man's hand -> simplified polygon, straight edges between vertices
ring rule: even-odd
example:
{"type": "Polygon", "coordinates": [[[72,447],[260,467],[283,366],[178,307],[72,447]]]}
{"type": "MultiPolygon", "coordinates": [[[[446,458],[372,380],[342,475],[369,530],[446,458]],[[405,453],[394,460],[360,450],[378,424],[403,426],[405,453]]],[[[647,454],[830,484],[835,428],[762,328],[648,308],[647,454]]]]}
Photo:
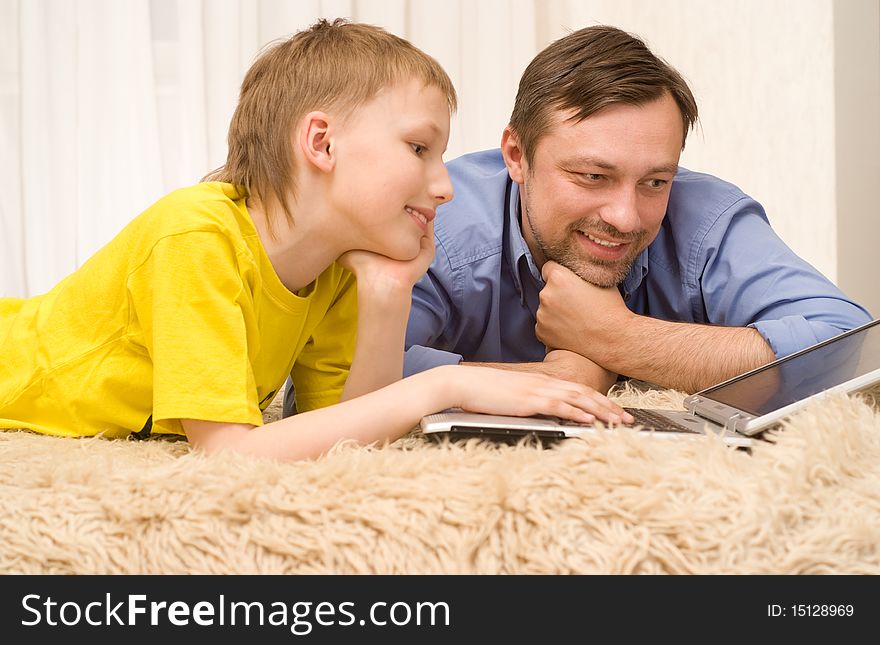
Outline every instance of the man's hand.
{"type": "Polygon", "coordinates": [[[616,381],[617,375],[603,368],[592,361],[579,354],[566,350],[557,349],[549,351],[544,358],[542,372],[554,377],[583,384],[593,387],[599,392],[605,394],[616,381]]]}
{"type": "Polygon", "coordinates": [[[549,260],[543,266],[542,273],[546,286],[541,290],[536,329],[537,338],[548,347],[566,349],[591,359],[602,365],[603,345],[615,342],[618,331],[631,322],[634,315],[625,305],[616,287],[602,288],[588,283],[568,269],[549,260]]]}
{"type": "Polygon", "coordinates": [[[365,294],[385,295],[404,291],[409,299],[413,285],[425,274],[433,259],[435,251],[433,228],[433,222],[429,222],[427,234],[421,238],[420,252],[413,260],[403,261],[395,260],[376,253],[360,250],[348,251],[337,260],[342,266],[352,272],[357,278],[359,296],[365,294]]]}

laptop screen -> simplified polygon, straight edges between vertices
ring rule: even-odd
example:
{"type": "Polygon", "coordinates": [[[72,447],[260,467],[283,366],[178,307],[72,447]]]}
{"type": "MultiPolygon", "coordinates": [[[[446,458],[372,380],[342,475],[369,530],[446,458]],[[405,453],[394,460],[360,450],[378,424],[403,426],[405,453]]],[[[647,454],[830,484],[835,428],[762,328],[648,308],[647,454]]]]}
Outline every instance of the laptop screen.
{"type": "Polygon", "coordinates": [[[877,372],[880,382],[880,319],[834,338],[803,351],[784,358],[732,380],[707,389],[700,393],[708,398],[757,416],[761,416],[872,372],[877,372]]]}

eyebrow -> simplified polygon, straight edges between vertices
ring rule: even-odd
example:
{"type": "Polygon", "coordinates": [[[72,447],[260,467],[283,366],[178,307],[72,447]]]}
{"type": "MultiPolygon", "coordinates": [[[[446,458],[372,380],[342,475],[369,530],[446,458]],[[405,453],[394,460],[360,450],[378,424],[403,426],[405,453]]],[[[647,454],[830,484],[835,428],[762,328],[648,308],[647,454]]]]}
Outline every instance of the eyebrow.
{"type": "MultiPolygon", "coordinates": [[[[593,166],[607,170],[614,171],[618,170],[617,166],[611,163],[595,157],[574,157],[563,161],[563,165],[569,166],[573,165],[577,166],[582,165],[589,166],[593,166]]],[[[678,170],[678,164],[670,163],[650,168],[645,174],[665,173],[676,174],[678,170]]]]}
{"type": "Polygon", "coordinates": [[[424,129],[430,130],[434,136],[439,136],[442,132],[442,128],[433,121],[427,120],[409,124],[405,127],[408,132],[424,129]]]}

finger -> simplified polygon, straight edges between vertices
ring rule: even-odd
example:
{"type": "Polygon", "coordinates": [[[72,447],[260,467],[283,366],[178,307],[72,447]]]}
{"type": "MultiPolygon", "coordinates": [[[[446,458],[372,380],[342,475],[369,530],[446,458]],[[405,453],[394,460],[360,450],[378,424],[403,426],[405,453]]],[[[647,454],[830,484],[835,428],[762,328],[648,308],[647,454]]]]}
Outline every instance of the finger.
{"type": "Polygon", "coordinates": [[[563,402],[552,414],[558,417],[574,421],[578,423],[588,424],[592,424],[596,421],[596,417],[593,413],[588,412],[577,406],[571,405],[563,402]]]}
{"type": "Polygon", "coordinates": [[[579,423],[590,424],[596,422],[596,415],[582,405],[578,405],[558,397],[550,397],[540,396],[532,401],[532,405],[527,406],[534,409],[527,414],[543,414],[571,420],[579,423]]]}
{"type": "Polygon", "coordinates": [[[436,244],[434,234],[433,221],[427,223],[427,233],[420,238],[420,248],[419,257],[428,259],[429,263],[434,258],[436,250],[436,244]]]}
{"type": "Polygon", "coordinates": [[[591,395],[594,401],[602,408],[602,412],[598,413],[606,420],[610,423],[618,424],[622,423],[627,424],[632,424],[635,420],[630,413],[626,412],[625,409],[599,392],[594,390],[591,395]]]}
{"type": "Polygon", "coordinates": [[[550,340],[549,338],[545,338],[543,332],[544,328],[539,321],[535,326],[535,333],[536,339],[542,343],[546,344],[550,340]]]}
{"type": "Polygon", "coordinates": [[[545,283],[549,281],[549,277],[558,265],[552,260],[547,260],[542,267],[541,272],[542,277],[545,283]]]}
{"type": "Polygon", "coordinates": [[[355,273],[355,268],[358,251],[348,251],[340,256],[337,260],[337,263],[345,269],[352,273],[355,273]]]}
{"type": "Polygon", "coordinates": [[[591,391],[585,394],[590,397],[599,405],[609,412],[608,413],[617,417],[617,422],[630,423],[634,423],[634,418],[621,406],[600,392],[592,388],[586,388],[591,391]]]}
{"type": "Polygon", "coordinates": [[[434,230],[434,220],[427,222],[425,235],[423,235],[422,240],[423,245],[427,243],[432,249],[435,243],[434,230]]]}
{"type": "MultiPolygon", "coordinates": [[[[555,396],[565,403],[578,407],[587,412],[594,415],[599,419],[611,424],[631,423],[635,420],[617,404],[592,388],[571,384],[575,387],[565,386],[558,390],[555,396]]],[[[547,393],[551,396],[554,394],[547,393]]]]}

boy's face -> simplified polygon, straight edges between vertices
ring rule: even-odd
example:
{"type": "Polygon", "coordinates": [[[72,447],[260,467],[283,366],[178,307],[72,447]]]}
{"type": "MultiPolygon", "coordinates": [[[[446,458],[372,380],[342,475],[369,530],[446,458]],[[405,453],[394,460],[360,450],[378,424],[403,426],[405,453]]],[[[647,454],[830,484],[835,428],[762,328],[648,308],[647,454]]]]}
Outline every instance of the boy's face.
{"type": "Polygon", "coordinates": [[[413,80],[382,89],[374,98],[357,109],[345,120],[335,138],[336,164],[334,175],[334,201],[338,209],[345,214],[350,229],[344,233],[352,238],[353,247],[381,254],[396,260],[413,260],[420,251],[422,237],[427,235],[437,206],[452,199],[453,190],[442,156],[446,148],[449,134],[449,110],[445,96],[438,88],[413,80]]]}
{"type": "Polygon", "coordinates": [[[587,282],[604,287],[616,285],[625,278],[638,254],[654,240],[663,220],[681,151],[683,129],[681,113],[671,96],[666,96],[642,106],[613,105],[577,123],[564,119],[569,114],[557,114],[556,123],[539,140],[530,164],[523,158],[510,132],[506,131],[502,146],[511,176],[520,184],[522,231],[531,251],[539,265],[550,259],[568,268],[587,282]]]}

